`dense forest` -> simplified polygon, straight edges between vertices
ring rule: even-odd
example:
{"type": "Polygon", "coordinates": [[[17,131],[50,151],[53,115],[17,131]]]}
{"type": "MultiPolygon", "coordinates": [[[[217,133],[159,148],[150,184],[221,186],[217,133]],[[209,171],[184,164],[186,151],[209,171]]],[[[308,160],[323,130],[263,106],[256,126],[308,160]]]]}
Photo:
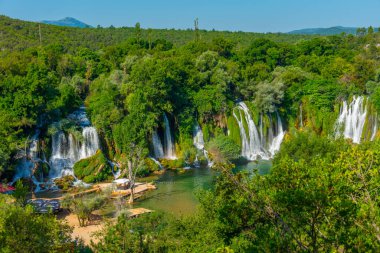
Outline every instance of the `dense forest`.
{"type": "MultiPolygon", "coordinates": [[[[17,169],[17,162],[37,128],[42,140],[41,151],[48,156],[52,153],[53,134],[60,130],[79,137],[78,128],[65,118],[84,104],[89,117],[99,136],[101,149],[95,155],[74,165],[75,175],[90,183],[106,180],[113,175],[108,165],[102,166],[102,172],[93,170],[109,160],[117,162],[123,168],[134,165],[140,168],[141,177],[159,169],[146,158],[155,153],[151,142],[155,134],[162,135],[168,123],[172,130],[177,160],[161,159],[162,164],[169,168],[183,167],[197,159],[197,150],[193,143],[194,125],[200,125],[206,148],[219,174],[212,189],[198,192],[200,204],[197,212],[189,217],[174,217],[156,212],[131,221],[121,214],[116,223],[106,227],[99,242],[91,246],[97,252],[281,252],[285,251],[316,252],[349,252],[378,251],[380,247],[379,155],[380,149],[377,139],[377,113],[380,109],[380,33],[371,28],[355,35],[315,36],[208,31],[198,29],[182,31],[172,30],[141,29],[139,24],[132,28],[76,28],[60,27],[16,20],[0,16],[0,177],[6,182],[11,182],[17,169]],[[234,164],[243,163],[248,159],[242,155],[245,148],[241,129],[248,131],[250,121],[241,115],[245,107],[236,107],[242,101],[246,105],[254,124],[263,126],[261,133],[267,134],[272,125],[283,124],[286,132],[281,148],[274,157],[270,174],[264,176],[233,172],[234,164]],[[363,131],[356,141],[335,137],[337,119],[342,111],[341,104],[354,102],[363,97],[366,110],[363,131]],[[276,117],[279,123],[273,123],[276,117]]],[[[22,222],[13,224],[14,217],[23,217],[35,234],[35,246],[26,235],[20,238],[18,252],[29,249],[33,252],[42,252],[39,237],[45,236],[36,229],[41,226],[51,238],[45,237],[46,252],[79,250],[86,251],[80,243],[70,241],[68,228],[49,215],[44,226],[40,225],[42,217],[33,214],[30,208],[21,208],[17,201],[7,206],[7,198],[1,195],[0,204],[8,207],[0,211],[0,248],[10,253],[16,235],[7,232],[10,225],[23,235],[29,231],[16,229],[23,226],[22,222]]],[[[50,170],[41,164],[38,172],[46,176],[50,170]]]]}

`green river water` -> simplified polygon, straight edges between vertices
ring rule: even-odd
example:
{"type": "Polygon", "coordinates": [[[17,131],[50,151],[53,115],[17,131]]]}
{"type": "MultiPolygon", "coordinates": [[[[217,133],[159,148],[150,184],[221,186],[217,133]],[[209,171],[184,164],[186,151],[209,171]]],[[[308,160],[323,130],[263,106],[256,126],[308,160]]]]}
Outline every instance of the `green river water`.
{"type": "MultiPolygon", "coordinates": [[[[156,182],[157,190],[151,191],[145,194],[142,198],[138,199],[134,205],[134,207],[142,207],[153,210],[158,210],[175,214],[175,215],[190,214],[195,210],[198,203],[196,195],[197,190],[202,189],[209,189],[213,186],[213,181],[217,175],[217,172],[209,168],[194,168],[181,172],[168,170],[164,174],[160,176],[156,182]]],[[[243,166],[239,166],[234,170],[245,170],[252,171],[257,168],[259,174],[268,174],[271,167],[271,161],[264,161],[252,162],[243,166]]]]}

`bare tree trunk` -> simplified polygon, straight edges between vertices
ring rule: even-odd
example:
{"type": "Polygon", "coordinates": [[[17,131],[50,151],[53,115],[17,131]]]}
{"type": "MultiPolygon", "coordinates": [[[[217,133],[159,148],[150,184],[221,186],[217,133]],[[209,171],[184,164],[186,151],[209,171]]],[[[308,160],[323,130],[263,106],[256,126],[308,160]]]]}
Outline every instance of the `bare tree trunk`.
{"type": "Polygon", "coordinates": [[[128,160],[128,171],[130,187],[131,195],[130,193],[130,198],[128,203],[133,203],[134,201],[134,185],[133,168],[132,161],[130,160],[128,160]]]}

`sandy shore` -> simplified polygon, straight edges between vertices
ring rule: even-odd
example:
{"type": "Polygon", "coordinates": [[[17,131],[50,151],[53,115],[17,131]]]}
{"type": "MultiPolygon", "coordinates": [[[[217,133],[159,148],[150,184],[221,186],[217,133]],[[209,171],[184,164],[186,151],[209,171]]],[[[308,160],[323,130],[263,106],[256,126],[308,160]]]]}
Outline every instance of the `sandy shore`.
{"type": "Polygon", "coordinates": [[[94,233],[99,231],[103,229],[105,225],[105,224],[101,217],[100,216],[96,216],[88,225],[84,227],[80,227],[78,221],[77,216],[71,213],[70,213],[61,218],[65,220],[73,229],[72,237],[73,239],[78,238],[82,239],[85,245],[90,245],[92,240],[94,243],[98,242],[98,238],[94,238],[94,233]]]}

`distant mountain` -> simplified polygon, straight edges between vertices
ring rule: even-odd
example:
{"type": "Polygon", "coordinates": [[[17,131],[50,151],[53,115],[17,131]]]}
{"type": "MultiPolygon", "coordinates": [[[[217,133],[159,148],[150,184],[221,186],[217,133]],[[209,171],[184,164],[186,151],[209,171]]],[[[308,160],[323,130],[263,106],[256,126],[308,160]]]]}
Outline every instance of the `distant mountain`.
{"type": "Polygon", "coordinates": [[[293,34],[312,35],[337,35],[343,33],[343,32],[347,34],[356,34],[356,32],[357,28],[353,27],[349,27],[335,26],[336,27],[324,28],[309,28],[291,31],[292,32],[288,32],[288,34],[293,34]]]}
{"type": "Polygon", "coordinates": [[[75,27],[82,28],[86,28],[91,27],[91,26],[80,21],[74,18],[68,17],[65,18],[60,20],[54,21],[45,21],[47,20],[41,21],[41,23],[54,25],[61,26],[75,27]]]}

